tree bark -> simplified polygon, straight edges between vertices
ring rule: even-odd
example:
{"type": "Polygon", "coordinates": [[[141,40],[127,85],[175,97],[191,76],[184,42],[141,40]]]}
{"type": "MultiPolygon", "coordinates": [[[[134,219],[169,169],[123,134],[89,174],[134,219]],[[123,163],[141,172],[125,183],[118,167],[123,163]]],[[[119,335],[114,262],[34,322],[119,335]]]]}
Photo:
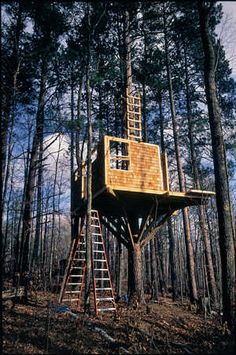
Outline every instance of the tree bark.
{"type": "Polygon", "coordinates": [[[42,224],[42,218],[41,214],[42,210],[42,199],[43,193],[42,195],[43,174],[43,168],[42,164],[43,152],[43,135],[41,138],[39,152],[39,161],[37,183],[37,213],[36,218],[35,237],[33,251],[33,253],[31,263],[32,268],[34,265],[39,266],[39,249],[41,232],[42,224]]]}
{"type": "Polygon", "coordinates": [[[92,193],[92,159],[91,155],[92,145],[92,133],[91,110],[91,102],[90,79],[90,57],[91,35],[90,33],[91,29],[90,14],[89,3],[88,5],[88,49],[86,71],[86,94],[87,116],[87,198],[86,221],[86,234],[85,232],[86,240],[86,262],[85,285],[85,290],[84,309],[86,313],[90,313],[90,290],[92,279],[92,236],[91,225],[92,193]]]}
{"type": "MultiPolygon", "coordinates": [[[[125,10],[124,15],[124,41],[123,39],[124,47],[125,71],[124,86],[125,84],[123,95],[125,98],[126,94],[126,90],[127,88],[129,94],[131,93],[132,87],[132,74],[131,53],[131,43],[129,31],[130,29],[130,15],[128,10],[125,10]]],[[[126,110],[126,105],[124,101],[123,108],[123,120],[122,129],[123,137],[127,139],[127,135],[126,110]]]]}
{"type": "Polygon", "coordinates": [[[120,241],[118,240],[116,240],[116,269],[115,267],[116,275],[116,293],[118,300],[121,296],[122,286],[122,245],[120,241]]]}
{"type": "Polygon", "coordinates": [[[125,85],[129,92],[130,93],[132,89],[132,73],[131,54],[131,48],[130,29],[130,15],[128,10],[125,10],[124,19],[124,34],[125,54],[125,62],[126,66],[125,85]]]}
{"type": "MultiPolygon", "coordinates": [[[[164,23],[164,30],[165,52],[165,57],[167,73],[167,77],[169,90],[169,96],[171,112],[174,140],[176,158],[177,166],[179,181],[180,191],[184,191],[185,189],[184,177],[180,152],[179,140],[177,130],[177,124],[175,107],[174,100],[174,96],[172,84],[171,73],[169,59],[169,53],[167,35],[167,29],[165,11],[163,17],[164,23]]],[[[196,281],[195,272],[195,263],[194,259],[192,242],[191,238],[191,234],[189,218],[188,209],[184,208],[182,212],[183,216],[183,220],[185,239],[187,259],[187,266],[189,279],[190,303],[196,303],[198,298],[196,281]]]]}
{"type": "Polygon", "coordinates": [[[171,277],[172,293],[172,297],[173,301],[176,301],[177,300],[179,296],[178,283],[176,265],[176,259],[177,255],[176,240],[175,235],[174,235],[172,226],[171,217],[170,217],[168,221],[168,225],[169,243],[169,251],[170,261],[171,277]]]}
{"type": "MultiPolygon", "coordinates": [[[[16,98],[17,82],[20,66],[20,55],[19,51],[20,47],[20,38],[23,26],[22,27],[23,17],[23,12],[22,1],[18,1],[18,10],[15,28],[12,56],[5,58],[10,60],[10,66],[6,60],[4,69],[6,78],[2,92],[3,93],[2,100],[2,108],[1,131],[1,152],[2,172],[2,176],[1,174],[3,185],[5,178],[5,168],[7,156],[8,136],[8,130],[10,122],[10,118],[12,110],[14,110],[15,98],[16,98]]],[[[2,202],[4,204],[4,198],[2,202]]]]}
{"type": "Polygon", "coordinates": [[[28,171],[26,179],[25,197],[24,201],[23,220],[23,224],[21,236],[21,241],[19,262],[18,269],[21,274],[29,272],[29,243],[31,231],[32,217],[32,206],[35,184],[35,175],[36,175],[38,151],[43,134],[44,120],[44,114],[43,116],[45,102],[46,80],[46,74],[47,70],[46,59],[44,56],[42,59],[40,88],[38,104],[38,108],[36,118],[36,127],[33,139],[32,147],[28,171]]]}
{"type": "Polygon", "coordinates": [[[142,265],[143,267],[142,258],[142,251],[139,243],[134,243],[132,254],[133,260],[133,267],[134,287],[133,293],[134,294],[130,295],[130,299],[133,300],[136,298],[138,302],[143,303],[145,303],[144,291],[143,286],[143,274],[142,265]]]}
{"type": "MultiPolygon", "coordinates": [[[[174,233],[173,232],[171,217],[168,220],[168,225],[169,245],[170,265],[171,273],[172,295],[173,301],[175,301],[178,297],[178,287],[177,276],[176,259],[177,255],[176,246],[176,238],[174,233]]],[[[161,149],[162,153],[165,153],[164,126],[164,119],[162,111],[162,97],[160,92],[158,95],[159,114],[160,118],[160,131],[161,149]]]]}
{"type": "Polygon", "coordinates": [[[212,140],[213,158],[215,177],[216,199],[218,218],[220,250],[221,256],[222,278],[223,313],[223,320],[226,321],[231,329],[235,326],[235,292],[234,288],[235,282],[235,255],[233,229],[229,191],[227,167],[221,117],[220,109],[217,94],[215,76],[215,55],[210,33],[209,25],[211,6],[207,7],[203,1],[198,1],[198,10],[200,23],[200,27],[204,56],[204,77],[210,127],[212,140]]]}
{"type": "Polygon", "coordinates": [[[75,214],[73,202],[72,187],[74,183],[74,159],[75,143],[74,122],[74,83],[73,64],[72,62],[71,73],[71,78],[70,85],[71,93],[70,98],[71,102],[70,103],[71,119],[72,127],[70,136],[71,140],[70,147],[70,172],[71,194],[70,203],[71,223],[71,239],[72,241],[75,236],[75,214]]]}
{"type": "MultiPolygon", "coordinates": [[[[206,228],[206,223],[204,213],[204,209],[201,204],[198,208],[199,221],[201,233],[202,235],[205,248],[206,263],[207,269],[207,275],[208,279],[211,298],[211,303],[213,308],[217,306],[217,289],[214,271],[212,257],[211,245],[210,244],[209,235],[206,228]]],[[[200,181],[196,158],[193,134],[193,129],[192,116],[191,103],[189,89],[189,81],[187,61],[187,57],[186,48],[184,48],[185,66],[185,73],[186,95],[187,116],[188,124],[188,132],[190,148],[190,153],[192,165],[192,171],[196,189],[201,190],[201,186],[200,181]]]]}
{"type": "Polygon", "coordinates": [[[153,238],[150,242],[151,263],[151,283],[152,281],[151,288],[151,299],[153,300],[157,300],[158,298],[158,278],[157,261],[156,254],[155,241],[153,238]]]}

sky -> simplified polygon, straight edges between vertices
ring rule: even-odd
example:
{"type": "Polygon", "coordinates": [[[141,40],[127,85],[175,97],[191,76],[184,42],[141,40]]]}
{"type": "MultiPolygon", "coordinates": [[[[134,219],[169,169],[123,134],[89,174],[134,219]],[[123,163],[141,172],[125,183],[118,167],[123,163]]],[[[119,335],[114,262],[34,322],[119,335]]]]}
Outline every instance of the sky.
{"type": "Polygon", "coordinates": [[[232,75],[236,81],[236,1],[224,1],[219,3],[223,4],[222,5],[224,14],[220,24],[217,27],[217,31],[220,38],[224,46],[226,52],[226,56],[230,63],[230,67],[232,68],[232,75]]]}

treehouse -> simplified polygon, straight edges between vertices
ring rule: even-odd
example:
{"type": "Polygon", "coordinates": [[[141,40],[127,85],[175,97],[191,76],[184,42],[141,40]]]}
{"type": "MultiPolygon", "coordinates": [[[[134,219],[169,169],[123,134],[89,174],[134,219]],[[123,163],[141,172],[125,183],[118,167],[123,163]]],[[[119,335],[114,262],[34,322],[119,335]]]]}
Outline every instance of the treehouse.
{"type": "MultiPolygon", "coordinates": [[[[204,204],[214,193],[209,191],[191,190],[184,192],[180,192],[170,191],[169,186],[168,166],[166,153],[161,153],[158,145],[142,142],[141,129],[141,110],[140,97],[129,95],[127,91],[126,96],[126,138],[121,138],[109,136],[104,136],[97,148],[97,156],[92,165],[92,184],[93,208],[99,211],[103,218],[103,222],[111,228],[113,224],[112,232],[122,238],[122,232],[123,236],[122,242],[126,243],[127,239],[126,234],[130,235],[132,243],[144,239],[145,231],[149,225],[156,228],[163,224],[165,220],[177,210],[190,206],[204,204]]],[[[73,195],[74,199],[74,209],[79,217],[83,215],[86,207],[86,172],[84,167],[81,174],[75,178],[73,195]]]]}

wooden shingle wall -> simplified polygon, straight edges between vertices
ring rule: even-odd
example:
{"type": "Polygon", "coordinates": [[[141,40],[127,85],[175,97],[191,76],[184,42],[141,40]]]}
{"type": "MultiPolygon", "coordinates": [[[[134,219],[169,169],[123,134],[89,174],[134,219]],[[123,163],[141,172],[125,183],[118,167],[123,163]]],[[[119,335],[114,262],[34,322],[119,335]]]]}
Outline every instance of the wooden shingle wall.
{"type": "Polygon", "coordinates": [[[163,181],[159,146],[151,144],[106,136],[104,137],[105,169],[105,184],[115,190],[145,192],[154,192],[163,190],[163,181]],[[110,143],[115,141],[124,143],[128,148],[128,153],[127,151],[123,154],[126,158],[122,157],[122,153],[120,153],[114,158],[118,160],[121,156],[121,161],[124,160],[129,162],[127,170],[112,168],[111,160],[110,143]]]}

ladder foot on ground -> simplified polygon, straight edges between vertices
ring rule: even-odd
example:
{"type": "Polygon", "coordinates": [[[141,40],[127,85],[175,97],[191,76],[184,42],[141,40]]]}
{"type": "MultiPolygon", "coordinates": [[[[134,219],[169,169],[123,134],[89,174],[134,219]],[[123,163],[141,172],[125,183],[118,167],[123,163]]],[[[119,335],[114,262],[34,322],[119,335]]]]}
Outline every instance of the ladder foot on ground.
{"type": "MultiPolygon", "coordinates": [[[[92,250],[92,264],[93,286],[93,298],[94,308],[96,315],[105,312],[116,312],[116,306],[107,259],[102,232],[98,211],[92,209],[91,214],[92,250]]],[[[71,306],[76,305],[78,309],[83,302],[85,282],[86,257],[85,240],[85,221],[78,239],[77,238],[73,241],[70,252],[67,266],[60,292],[59,301],[60,303],[69,302],[71,306]]]]}

